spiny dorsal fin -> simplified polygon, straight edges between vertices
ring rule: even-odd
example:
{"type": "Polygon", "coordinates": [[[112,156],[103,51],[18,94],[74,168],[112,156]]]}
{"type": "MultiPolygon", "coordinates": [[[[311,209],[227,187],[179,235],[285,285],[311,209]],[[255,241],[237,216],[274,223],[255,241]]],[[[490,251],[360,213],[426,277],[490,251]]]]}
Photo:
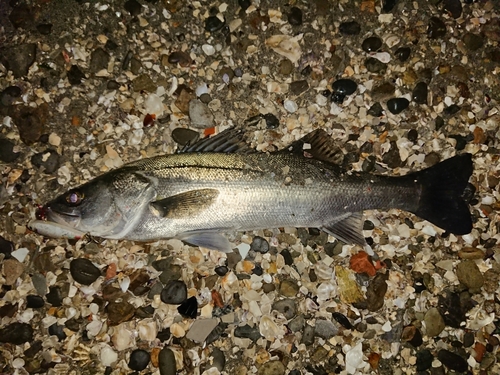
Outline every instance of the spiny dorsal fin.
{"type": "Polygon", "coordinates": [[[241,128],[232,127],[223,131],[216,135],[204,138],[191,145],[189,144],[179,151],[183,153],[194,152],[208,152],[231,153],[244,153],[255,152],[245,141],[244,132],[241,128]]]}
{"type": "Polygon", "coordinates": [[[333,140],[323,129],[316,129],[290,145],[283,150],[283,152],[288,152],[302,156],[305,155],[321,161],[336,165],[338,161],[338,156],[341,151],[337,144],[333,140]],[[304,148],[307,143],[311,147],[304,148]]]}
{"type": "Polygon", "coordinates": [[[365,238],[363,237],[362,230],[363,225],[362,216],[362,212],[356,212],[351,214],[345,218],[339,221],[323,226],[321,229],[347,244],[351,244],[353,243],[364,247],[366,244],[365,238]]]}
{"type": "Polygon", "coordinates": [[[219,190],[215,189],[200,189],[198,190],[193,190],[182,193],[159,200],[150,203],[150,210],[155,216],[169,218],[183,218],[195,215],[208,208],[212,205],[219,194],[219,190]]]}

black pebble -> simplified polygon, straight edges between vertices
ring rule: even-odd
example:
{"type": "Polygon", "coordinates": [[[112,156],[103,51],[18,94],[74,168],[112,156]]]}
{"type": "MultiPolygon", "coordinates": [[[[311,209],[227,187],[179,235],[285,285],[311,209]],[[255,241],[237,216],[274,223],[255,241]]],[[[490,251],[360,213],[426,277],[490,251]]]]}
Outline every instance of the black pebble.
{"type": "Polygon", "coordinates": [[[38,168],[42,167],[44,168],[44,172],[49,174],[54,173],[58,170],[60,163],[60,155],[54,150],[49,149],[45,151],[35,154],[31,158],[31,163],[38,168]],[[48,152],[49,156],[47,158],[46,155],[48,152]]]}
{"type": "Polygon", "coordinates": [[[175,305],[180,304],[187,299],[187,288],[185,283],[179,280],[171,280],[163,289],[161,292],[160,297],[163,302],[167,304],[173,304],[175,305]]]}
{"type": "Polygon", "coordinates": [[[15,86],[9,86],[0,92],[0,105],[6,106],[10,106],[15,100],[15,99],[20,97],[22,93],[21,89],[19,87],[15,86]]]}
{"type": "Polygon", "coordinates": [[[379,37],[375,36],[373,36],[365,39],[362,44],[362,48],[365,52],[369,53],[378,51],[382,46],[382,41],[379,37]]]}
{"type": "Polygon", "coordinates": [[[376,102],[368,109],[367,114],[368,114],[374,117],[381,117],[383,114],[383,110],[384,112],[382,105],[378,102],[376,102]]]}
{"type": "Polygon", "coordinates": [[[455,19],[459,18],[461,16],[463,8],[460,0],[444,0],[443,3],[443,9],[455,19]]]}
{"type": "Polygon", "coordinates": [[[54,307],[58,307],[62,306],[62,302],[63,298],[62,293],[59,287],[57,286],[53,286],[49,287],[49,293],[45,296],[48,303],[49,303],[54,307]]]}
{"type": "Polygon", "coordinates": [[[397,2],[397,0],[383,0],[382,3],[382,11],[386,13],[391,12],[392,10],[395,6],[397,2]]]}
{"type": "Polygon", "coordinates": [[[221,276],[221,277],[227,274],[228,270],[229,270],[227,266],[219,266],[214,269],[217,275],[221,276]]]}
{"type": "Polygon", "coordinates": [[[252,274],[254,274],[258,276],[262,276],[263,272],[263,271],[262,267],[258,264],[256,264],[253,269],[252,272],[252,274]]]}
{"type": "Polygon", "coordinates": [[[417,83],[412,92],[412,99],[415,103],[420,104],[427,104],[428,88],[427,84],[424,82],[421,82],[417,83]]]}
{"type": "Polygon", "coordinates": [[[263,117],[266,123],[266,127],[269,129],[274,129],[278,127],[279,125],[279,120],[276,116],[271,113],[266,113],[268,114],[263,115],[263,117]]]}
{"type": "Polygon", "coordinates": [[[279,253],[283,256],[285,264],[290,266],[293,265],[293,258],[289,250],[288,249],[284,249],[279,253]]]}
{"type": "Polygon", "coordinates": [[[33,329],[28,323],[22,323],[16,322],[8,325],[1,329],[0,330],[0,342],[13,344],[20,345],[27,342],[31,342],[33,339],[33,329]]]}
{"type": "Polygon", "coordinates": [[[409,57],[411,53],[411,48],[409,47],[399,47],[395,52],[395,54],[396,58],[402,62],[406,61],[409,57]]]}
{"type": "Polygon", "coordinates": [[[39,308],[43,307],[45,303],[42,297],[38,295],[28,295],[26,298],[27,303],[26,307],[31,308],[39,308]]]}
{"type": "Polygon", "coordinates": [[[197,300],[195,296],[192,296],[182,303],[177,309],[180,314],[185,317],[195,319],[197,315],[198,305],[198,304],[197,300]]]}
{"type": "Polygon", "coordinates": [[[81,284],[85,285],[89,285],[96,281],[99,276],[101,276],[101,271],[88,259],[82,258],[78,258],[71,261],[70,266],[70,272],[74,280],[81,284]]]}
{"type": "Polygon", "coordinates": [[[263,253],[267,253],[269,250],[269,244],[267,240],[266,239],[259,236],[257,236],[253,238],[250,249],[256,252],[263,253]]]}
{"type": "Polygon", "coordinates": [[[441,363],[448,368],[455,371],[460,372],[466,372],[468,369],[468,364],[466,360],[462,357],[452,352],[445,349],[441,349],[438,353],[438,358],[441,363]]]}
{"type": "Polygon", "coordinates": [[[72,66],[68,72],[67,71],[67,76],[68,80],[71,85],[76,85],[80,84],[85,77],[85,74],[81,71],[79,67],[75,65],[72,65],[72,66]]]}
{"type": "Polygon", "coordinates": [[[387,101],[387,107],[390,112],[394,114],[399,114],[409,106],[409,101],[405,98],[392,98],[387,101]]]}
{"type": "Polygon", "coordinates": [[[67,336],[63,329],[65,327],[64,326],[56,324],[52,324],[54,325],[49,326],[48,331],[49,335],[53,335],[57,336],[58,340],[61,341],[65,340],[67,336]]]}
{"type": "Polygon", "coordinates": [[[7,259],[11,258],[11,254],[13,250],[14,252],[14,247],[13,243],[0,236],[0,254],[4,254],[5,258],[6,259],[7,259]]]}
{"type": "Polygon", "coordinates": [[[459,112],[461,108],[457,105],[455,104],[453,104],[443,110],[443,115],[447,116],[451,116],[459,112]]]}
{"type": "Polygon", "coordinates": [[[261,337],[261,335],[257,326],[251,327],[248,325],[243,325],[245,326],[240,326],[236,327],[234,331],[234,335],[235,337],[244,338],[248,338],[255,342],[256,341],[261,337]]]}
{"type": "Polygon", "coordinates": [[[193,144],[197,141],[199,137],[199,133],[191,129],[181,128],[177,128],[172,131],[172,137],[175,142],[182,146],[184,146],[188,144],[192,145],[193,144]]]}
{"type": "Polygon", "coordinates": [[[109,90],[116,90],[120,88],[120,84],[117,81],[113,80],[109,80],[106,87],[109,90]]]}
{"type": "Polygon", "coordinates": [[[372,155],[370,155],[363,161],[362,166],[362,170],[365,172],[371,172],[373,171],[375,167],[376,161],[375,157],[372,155]]]}
{"type": "Polygon", "coordinates": [[[217,16],[211,16],[206,19],[205,24],[205,30],[211,32],[215,32],[222,29],[225,25],[225,22],[221,21],[217,16]]]}
{"type": "Polygon", "coordinates": [[[418,138],[418,133],[416,129],[410,129],[407,135],[408,140],[412,142],[416,142],[418,138]]]}
{"type": "Polygon", "coordinates": [[[340,79],[335,81],[332,85],[332,89],[333,91],[331,99],[334,102],[338,103],[342,103],[345,97],[355,92],[357,88],[357,83],[350,79],[340,79]]]}
{"type": "Polygon", "coordinates": [[[129,12],[131,16],[136,16],[140,14],[141,12],[142,7],[140,3],[135,0],[129,0],[125,2],[124,6],[125,10],[129,12]]]}
{"type": "Polygon", "coordinates": [[[308,80],[299,80],[291,83],[289,89],[291,93],[295,95],[299,95],[301,94],[309,89],[309,85],[307,81],[308,80]]]}
{"type": "Polygon", "coordinates": [[[369,220],[365,220],[363,226],[363,230],[372,230],[376,227],[375,226],[373,222],[369,220]]]}
{"type": "Polygon", "coordinates": [[[53,24],[45,23],[43,24],[38,24],[36,27],[38,32],[43,35],[48,35],[51,33],[53,24]]]}
{"type": "Polygon", "coordinates": [[[335,320],[340,324],[347,329],[352,329],[353,327],[351,323],[347,317],[341,313],[337,312],[333,312],[332,315],[335,320]]]}
{"type": "Polygon", "coordinates": [[[431,366],[434,359],[434,358],[430,350],[426,349],[422,350],[421,350],[416,353],[416,370],[419,371],[423,371],[428,370],[431,366]]]}
{"type": "Polygon", "coordinates": [[[436,17],[431,17],[429,23],[427,31],[427,34],[430,39],[435,39],[444,37],[446,33],[446,26],[445,24],[440,18],[436,17]]]}
{"type": "Polygon", "coordinates": [[[289,13],[288,14],[288,22],[293,26],[299,26],[301,25],[303,21],[302,10],[299,8],[295,6],[291,8],[289,13]]]}
{"type": "Polygon", "coordinates": [[[170,328],[166,328],[158,332],[157,335],[157,339],[161,341],[162,342],[169,340],[171,336],[170,328]]]}
{"type": "Polygon", "coordinates": [[[14,152],[14,148],[15,144],[12,142],[4,138],[0,138],[0,161],[2,161],[6,163],[10,163],[14,161],[20,156],[20,152],[14,152]]]}
{"type": "Polygon", "coordinates": [[[367,70],[372,73],[383,73],[385,72],[387,68],[387,64],[384,63],[377,59],[373,57],[369,57],[371,58],[366,59],[364,63],[367,70]]]}
{"type": "Polygon", "coordinates": [[[135,349],[130,355],[130,357],[128,365],[129,368],[136,371],[141,371],[145,369],[148,365],[150,361],[150,355],[147,351],[140,349],[135,349]]]}
{"type": "Polygon", "coordinates": [[[238,0],[238,4],[241,8],[244,11],[249,8],[251,4],[251,0],[238,0]]]}
{"type": "Polygon", "coordinates": [[[356,35],[360,33],[361,29],[361,27],[359,23],[355,21],[347,21],[349,22],[344,22],[340,24],[339,29],[340,33],[346,35],[356,35]]]}

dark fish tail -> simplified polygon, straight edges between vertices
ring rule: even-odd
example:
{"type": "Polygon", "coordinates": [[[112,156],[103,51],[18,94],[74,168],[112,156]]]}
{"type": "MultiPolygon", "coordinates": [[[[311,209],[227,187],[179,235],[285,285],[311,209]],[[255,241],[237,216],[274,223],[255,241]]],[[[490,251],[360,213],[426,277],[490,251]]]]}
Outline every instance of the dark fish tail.
{"type": "Polygon", "coordinates": [[[418,207],[413,213],[422,218],[451,233],[459,235],[470,233],[472,229],[472,217],[467,203],[464,198],[464,194],[473,170],[472,155],[467,153],[453,157],[422,171],[410,174],[406,177],[413,179],[421,188],[421,192],[418,207]]]}

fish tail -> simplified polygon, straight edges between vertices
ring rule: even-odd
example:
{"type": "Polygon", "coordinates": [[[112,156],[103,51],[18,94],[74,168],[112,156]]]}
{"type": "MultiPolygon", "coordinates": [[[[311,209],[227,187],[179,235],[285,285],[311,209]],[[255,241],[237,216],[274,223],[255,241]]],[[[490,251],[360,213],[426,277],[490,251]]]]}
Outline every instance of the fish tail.
{"type": "Polygon", "coordinates": [[[464,198],[464,194],[473,170],[472,156],[468,153],[450,158],[427,169],[408,175],[412,179],[421,186],[421,193],[417,209],[413,213],[422,218],[451,233],[459,235],[470,233],[472,229],[472,219],[468,204],[464,198]]]}

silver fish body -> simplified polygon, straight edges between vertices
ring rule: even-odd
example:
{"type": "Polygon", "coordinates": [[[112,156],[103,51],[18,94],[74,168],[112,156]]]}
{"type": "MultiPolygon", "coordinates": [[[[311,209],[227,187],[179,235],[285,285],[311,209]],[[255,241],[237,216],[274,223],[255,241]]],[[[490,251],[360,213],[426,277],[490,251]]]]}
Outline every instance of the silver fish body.
{"type": "Polygon", "coordinates": [[[306,139],[320,150],[319,157],[305,157],[302,152],[250,153],[188,152],[155,157],[137,161],[98,177],[88,183],[70,191],[44,206],[44,218],[60,225],[68,225],[79,231],[104,238],[146,241],[175,237],[190,243],[220,250],[230,250],[227,240],[220,233],[237,230],[253,230],[286,226],[295,227],[318,227],[344,241],[364,244],[362,233],[362,211],[369,209],[387,209],[396,208],[414,213],[452,232],[459,234],[467,233],[472,226],[468,207],[461,197],[472,171],[472,162],[469,154],[455,157],[426,170],[401,177],[390,177],[359,173],[347,173],[328,161],[322,146],[326,134],[320,133],[306,139]],[[444,193],[447,206],[445,211],[442,206],[444,193]]]}

